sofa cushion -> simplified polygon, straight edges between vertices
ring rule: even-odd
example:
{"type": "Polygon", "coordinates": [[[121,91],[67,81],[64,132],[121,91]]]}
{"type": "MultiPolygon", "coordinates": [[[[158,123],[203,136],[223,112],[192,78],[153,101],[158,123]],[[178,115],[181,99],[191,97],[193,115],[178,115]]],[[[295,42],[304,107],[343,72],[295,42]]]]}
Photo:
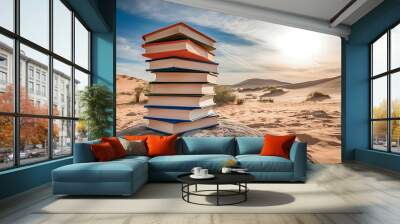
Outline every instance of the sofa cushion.
{"type": "Polygon", "coordinates": [[[117,158],[121,158],[126,156],[126,152],[118,137],[103,137],[102,139],[101,137],[101,142],[108,142],[112,147],[114,151],[117,158]]]}
{"type": "Polygon", "coordinates": [[[262,149],[260,153],[260,155],[265,156],[278,156],[290,159],[290,150],[292,145],[296,138],[296,135],[290,134],[291,135],[278,136],[267,134],[264,137],[264,144],[262,149]]]}
{"type": "Polygon", "coordinates": [[[102,162],[80,163],[72,164],[57,168],[52,172],[53,176],[53,181],[62,182],[128,182],[132,181],[132,177],[135,172],[147,172],[147,164],[144,160],[138,159],[122,159],[106,162],[102,162]]]}
{"type": "Polygon", "coordinates": [[[91,145],[91,149],[96,159],[96,161],[100,161],[101,162],[113,160],[118,158],[115,151],[110,143],[107,142],[103,142],[98,144],[93,144],[91,145]]]}
{"type": "Polygon", "coordinates": [[[202,167],[214,172],[218,171],[226,164],[229,159],[236,159],[230,155],[217,155],[213,154],[211,155],[184,155],[164,156],[154,157],[149,160],[149,170],[154,172],[155,171],[159,171],[168,172],[172,171],[177,172],[190,172],[193,167],[202,167]]]}
{"type": "Polygon", "coordinates": [[[236,155],[253,154],[259,154],[261,150],[263,147],[264,142],[264,138],[262,137],[236,137],[237,146],[236,147],[236,155]]]}
{"type": "Polygon", "coordinates": [[[182,137],[178,145],[178,153],[181,154],[191,155],[208,154],[218,154],[235,155],[235,143],[233,137],[182,137]]]}
{"type": "Polygon", "coordinates": [[[153,157],[158,156],[171,155],[175,155],[176,153],[176,141],[178,136],[177,135],[163,136],[153,135],[149,135],[146,141],[148,149],[148,156],[153,157]]]}
{"type": "Polygon", "coordinates": [[[291,160],[286,159],[282,157],[272,156],[249,155],[239,155],[235,157],[238,161],[241,168],[247,168],[249,172],[292,172],[293,170],[293,164],[291,160]]]}

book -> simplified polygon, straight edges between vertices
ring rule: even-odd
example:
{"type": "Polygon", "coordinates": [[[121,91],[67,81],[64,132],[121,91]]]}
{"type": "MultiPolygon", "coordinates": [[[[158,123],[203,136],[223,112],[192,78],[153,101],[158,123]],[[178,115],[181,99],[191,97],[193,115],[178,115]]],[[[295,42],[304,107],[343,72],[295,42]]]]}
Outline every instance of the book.
{"type": "Polygon", "coordinates": [[[211,127],[218,125],[217,116],[210,116],[200,119],[189,122],[180,122],[172,120],[170,121],[162,120],[164,121],[153,119],[149,119],[148,127],[151,129],[165,133],[172,134],[177,134],[192,130],[211,127]]]}
{"type": "Polygon", "coordinates": [[[170,57],[168,58],[148,60],[146,61],[149,62],[149,69],[147,70],[166,69],[177,68],[194,70],[199,71],[217,73],[217,71],[218,63],[212,62],[207,62],[184,58],[174,57],[170,57]]]}
{"type": "Polygon", "coordinates": [[[147,115],[144,117],[147,119],[153,119],[157,118],[160,119],[171,119],[183,121],[191,121],[195,120],[212,115],[216,115],[215,114],[211,107],[208,107],[197,109],[188,110],[184,109],[167,109],[163,108],[149,107],[148,110],[147,115]]]}
{"type": "Polygon", "coordinates": [[[180,22],[154,31],[150,33],[143,35],[142,38],[145,43],[149,43],[160,42],[175,40],[189,39],[199,44],[208,50],[211,51],[215,49],[214,46],[215,40],[202,33],[201,33],[188,25],[182,22],[180,22]]]}
{"type": "Polygon", "coordinates": [[[202,47],[189,40],[178,40],[176,41],[172,41],[153,43],[145,44],[141,46],[146,50],[143,56],[152,59],[157,59],[170,57],[175,56],[185,58],[189,58],[198,60],[203,61],[214,61],[214,55],[202,47]]]}
{"type": "Polygon", "coordinates": [[[217,82],[217,76],[213,74],[207,73],[193,73],[173,72],[159,72],[155,73],[156,78],[155,81],[158,82],[208,82],[214,84],[218,83],[217,82]]]}
{"type": "Polygon", "coordinates": [[[189,82],[183,83],[170,83],[162,82],[164,83],[156,82],[150,82],[150,92],[153,94],[213,94],[214,92],[214,86],[209,83],[187,83],[189,82]]]}
{"type": "Polygon", "coordinates": [[[196,108],[200,108],[209,106],[214,105],[213,96],[211,95],[199,95],[195,96],[177,95],[173,96],[167,95],[160,95],[148,94],[148,101],[145,107],[158,106],[177,107],[196,108]]]}

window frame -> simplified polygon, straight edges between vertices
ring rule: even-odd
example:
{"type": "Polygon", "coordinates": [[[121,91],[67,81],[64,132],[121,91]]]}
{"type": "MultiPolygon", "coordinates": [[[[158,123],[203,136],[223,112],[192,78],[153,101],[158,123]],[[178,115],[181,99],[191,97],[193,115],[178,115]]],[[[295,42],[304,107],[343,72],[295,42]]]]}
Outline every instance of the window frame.
{"type": "Polygon", "coordinates": [[[391,95],[392,89],[391,82],[392,76],[399,72],[400,72],[400,67],[395,68],[391,69],[391,49],[391,32],[395,27],[400,26],[400,20],[392,25],[382,33],[369,43],[369,106],[369,140],[370,150],[383,152],[395,154],[400,154],[400,152],[396,152],[392,151],[392,121],[396,121],[400,120],[400,117],[392,117],[392,100],[391,95]],[[386,109],[387,111],[386,118],[373,118],[373,81],[377,79],[383,77],[387,77],[387,84],[387,102],[386,109]],[[373,44],[386,34],[387,36],[387,53],[387,64],[386,71],[382,73],[374,75],[373,72],[373,44]],[[386,151],[381,150],[374,148],[373,123],[377,121],[387,121],[387,126],[386,151]]]}
{"type": "MultiPolygon", "coordinates": [[[[53,58],[67,65],[71,66],[71,83],[75,83],[75,68],[89,76],[89,81],[88,86],[92,86],[92,73],[91,69],[92,61],[91,53],[92,45],[91,43],[92,31],[85,22],[79,15],[65,0],[58,0],[67,8],[71,11],[71,16],[70,20],[71,24],[71,59],[67,59],[53,51],[53,23],[54,19],[53,14],[53,0],[48,0],[49,4],[49,45],[48,49],[39,45],[20,35],[20,0],[13,0],[14,19],[14,30],[12,31],[0,26],[0,34],[13,40],[14,47],[12,56],[13,62],[11,71],[14,81],[14,87],[13,112],[0,112],[0,116],[11,116],[13,120],[13,166],[10,167],[0,168],[0,172],[3,171],[45,162],[50,160],[68,157],[73,155],[75,139],[75,124],[80,118],[75,116],[75,108],[72,107],[70,116],[59,116],[53,115],[53,58]],[[48,113],[45,115],[21,113],[20,108],[20,58],[20,45],[22,44],[48,56],[49,60],[48,67],[48,82],[46,88],[48,100],[48,113]],[[48,144],[47,148],[48,152],[48,157],[40,161],[31,163],[21,164],[20,157],[20,119],[25,117],[32,118],[43,118],[47,119],[48,125],[48,134],[47,138],[48,144]],[[54,158],[53,151],[53,120],[64,120],[71,121],[71,153],[67,155],[58,156],[54,158]],[[75,18],[81,23],[88,32],[89,36],[88,49],[88,56],[89,66],[87,70],[75,63],[75,18]]],[[[74,85],[71,85],[72,101],[73,106],[75,102],[75,92],[74,85]]],[[[33,82],[35,79],[36,70],[33,70],[33,82]]],[[[30,74],[26,73],[27,81],[30,80],[30,74]]],[[[41,83],[41,78],[38,82],[41,83]]]]}

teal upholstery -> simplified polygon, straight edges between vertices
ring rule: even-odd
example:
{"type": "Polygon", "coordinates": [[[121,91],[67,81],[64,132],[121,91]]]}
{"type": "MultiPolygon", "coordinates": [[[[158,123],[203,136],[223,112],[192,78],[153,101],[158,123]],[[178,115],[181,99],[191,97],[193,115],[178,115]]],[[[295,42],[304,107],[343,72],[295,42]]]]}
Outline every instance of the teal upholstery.
{"type": "Polygon", "coordinates": [[[209,169],[210,172],[217,172],[226,164],[228,160],[234,160],[235,158],[230,155],[218,155],[212,154],[214,155],[181,155],[165,156],[161,156],[155,157],[149,160],[150,179],[154,180],[156,178],[152,178],[152,173],[158,173],[158,175],[162,175],[159,173],[168,172],[179,172],[184,173],[191,172],[192,167],[201,167],[209,169]]]}
{"type": "Polygon", "coordinates": [[[178,143],[178,149],[177,147],[178,154],[192,155],[201,154],[220,154],[235,155],[235,139],[232,137],[182,137],[178,143]]]}
{"type": "Polygon", "coordinates": [[[279,157],[258,155],[262,147],[264,141],[262,137],[239,137],[235,138],[229,137],[183,137],[177,140],[177,155],[161,156],[150,158],[146,156],[129,156],[117,160],[105,162],[95,162],[90,146],[98,141],[75,144],[74,157],[74,164],[69,165],[55,169],[52,173],[54,194],[85,195],[130,195],[134,193],[144,184],[148,181],[175,181],[178,175],[190,172],[193,167],[199,166],[208,169],[212,172],[218,172],[230,160],[236,159],[241,167],[246,168],[256,177],[256,181],[268,182],[275,181],[288,181],[292,182],[299,181],[304,182],[306,178],[307,160],[307,147],[305,143],[295,142],[292,146],[289,159],[279,157]]]}
{"type": "Polygon", "coordinates": [[[264,143],[264,138],[262,137],[236,137],[237,146],[236,149],[236,155],[254,154],[258,154],[260,153],[264,143]]]}
{"type": "Polygon", "coordinates": [[[80,143],[75,144],[74,150],[73,155],[74,153],[73,162],[76,163],[91,162],[95,162],[96,160],[91,150],[91,145],[100,143],[100,140],[96,140],[92,141],[80,143]]]}
{"type": "Polygon", "coordinates": [[[136,192],[148,179],[148,166],[146,158],[131,158],[105,162],[99,162],[79,163],[67,165],[56,169],[52,171],[53,183],[53,190],[54,194],[85,195],[130,195],[136,192]]]}
{"type": "Polygon", "coordinates": [[[286,159],[282,157],[272,156],[249,155],[239,155],[235,157],[237,159],[240,166],[240,167],[249,169],[248,170],[248,171],[255,172],[292,172],[293,170],[293,162],[290,160],[286,159]]]}

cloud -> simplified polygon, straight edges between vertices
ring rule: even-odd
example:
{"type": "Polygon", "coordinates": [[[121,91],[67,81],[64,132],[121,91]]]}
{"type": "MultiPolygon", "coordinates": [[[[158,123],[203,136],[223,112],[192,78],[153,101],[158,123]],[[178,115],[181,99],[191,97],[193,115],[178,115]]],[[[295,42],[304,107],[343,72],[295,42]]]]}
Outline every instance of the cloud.
{"type": "MultiPolygon", "coordinates": [[[[285,81],[300,81],[331,77],[340,74],[340,38],[309,31],[264,22],[202,9],[195,8],[158,0],[118,0],[117,5],[119,10],[164,24],[183,21],[208,31],[221,39],[216,38],[216,60],[220,64],[219,71],[221,75],[220,82],[227,83],[238,82],[251,77],[281,79],[285,81]],[[218,32],[228,34],[249,44],[242,44],[228,35],[218,35],[218,32]]],[[[141,51],[139,44],[132,41],[127,37],[121,37],[117,44],[126,45],[117,48],[117,56],[121,59],[144,63],[140,55],[141,51]]]]}

